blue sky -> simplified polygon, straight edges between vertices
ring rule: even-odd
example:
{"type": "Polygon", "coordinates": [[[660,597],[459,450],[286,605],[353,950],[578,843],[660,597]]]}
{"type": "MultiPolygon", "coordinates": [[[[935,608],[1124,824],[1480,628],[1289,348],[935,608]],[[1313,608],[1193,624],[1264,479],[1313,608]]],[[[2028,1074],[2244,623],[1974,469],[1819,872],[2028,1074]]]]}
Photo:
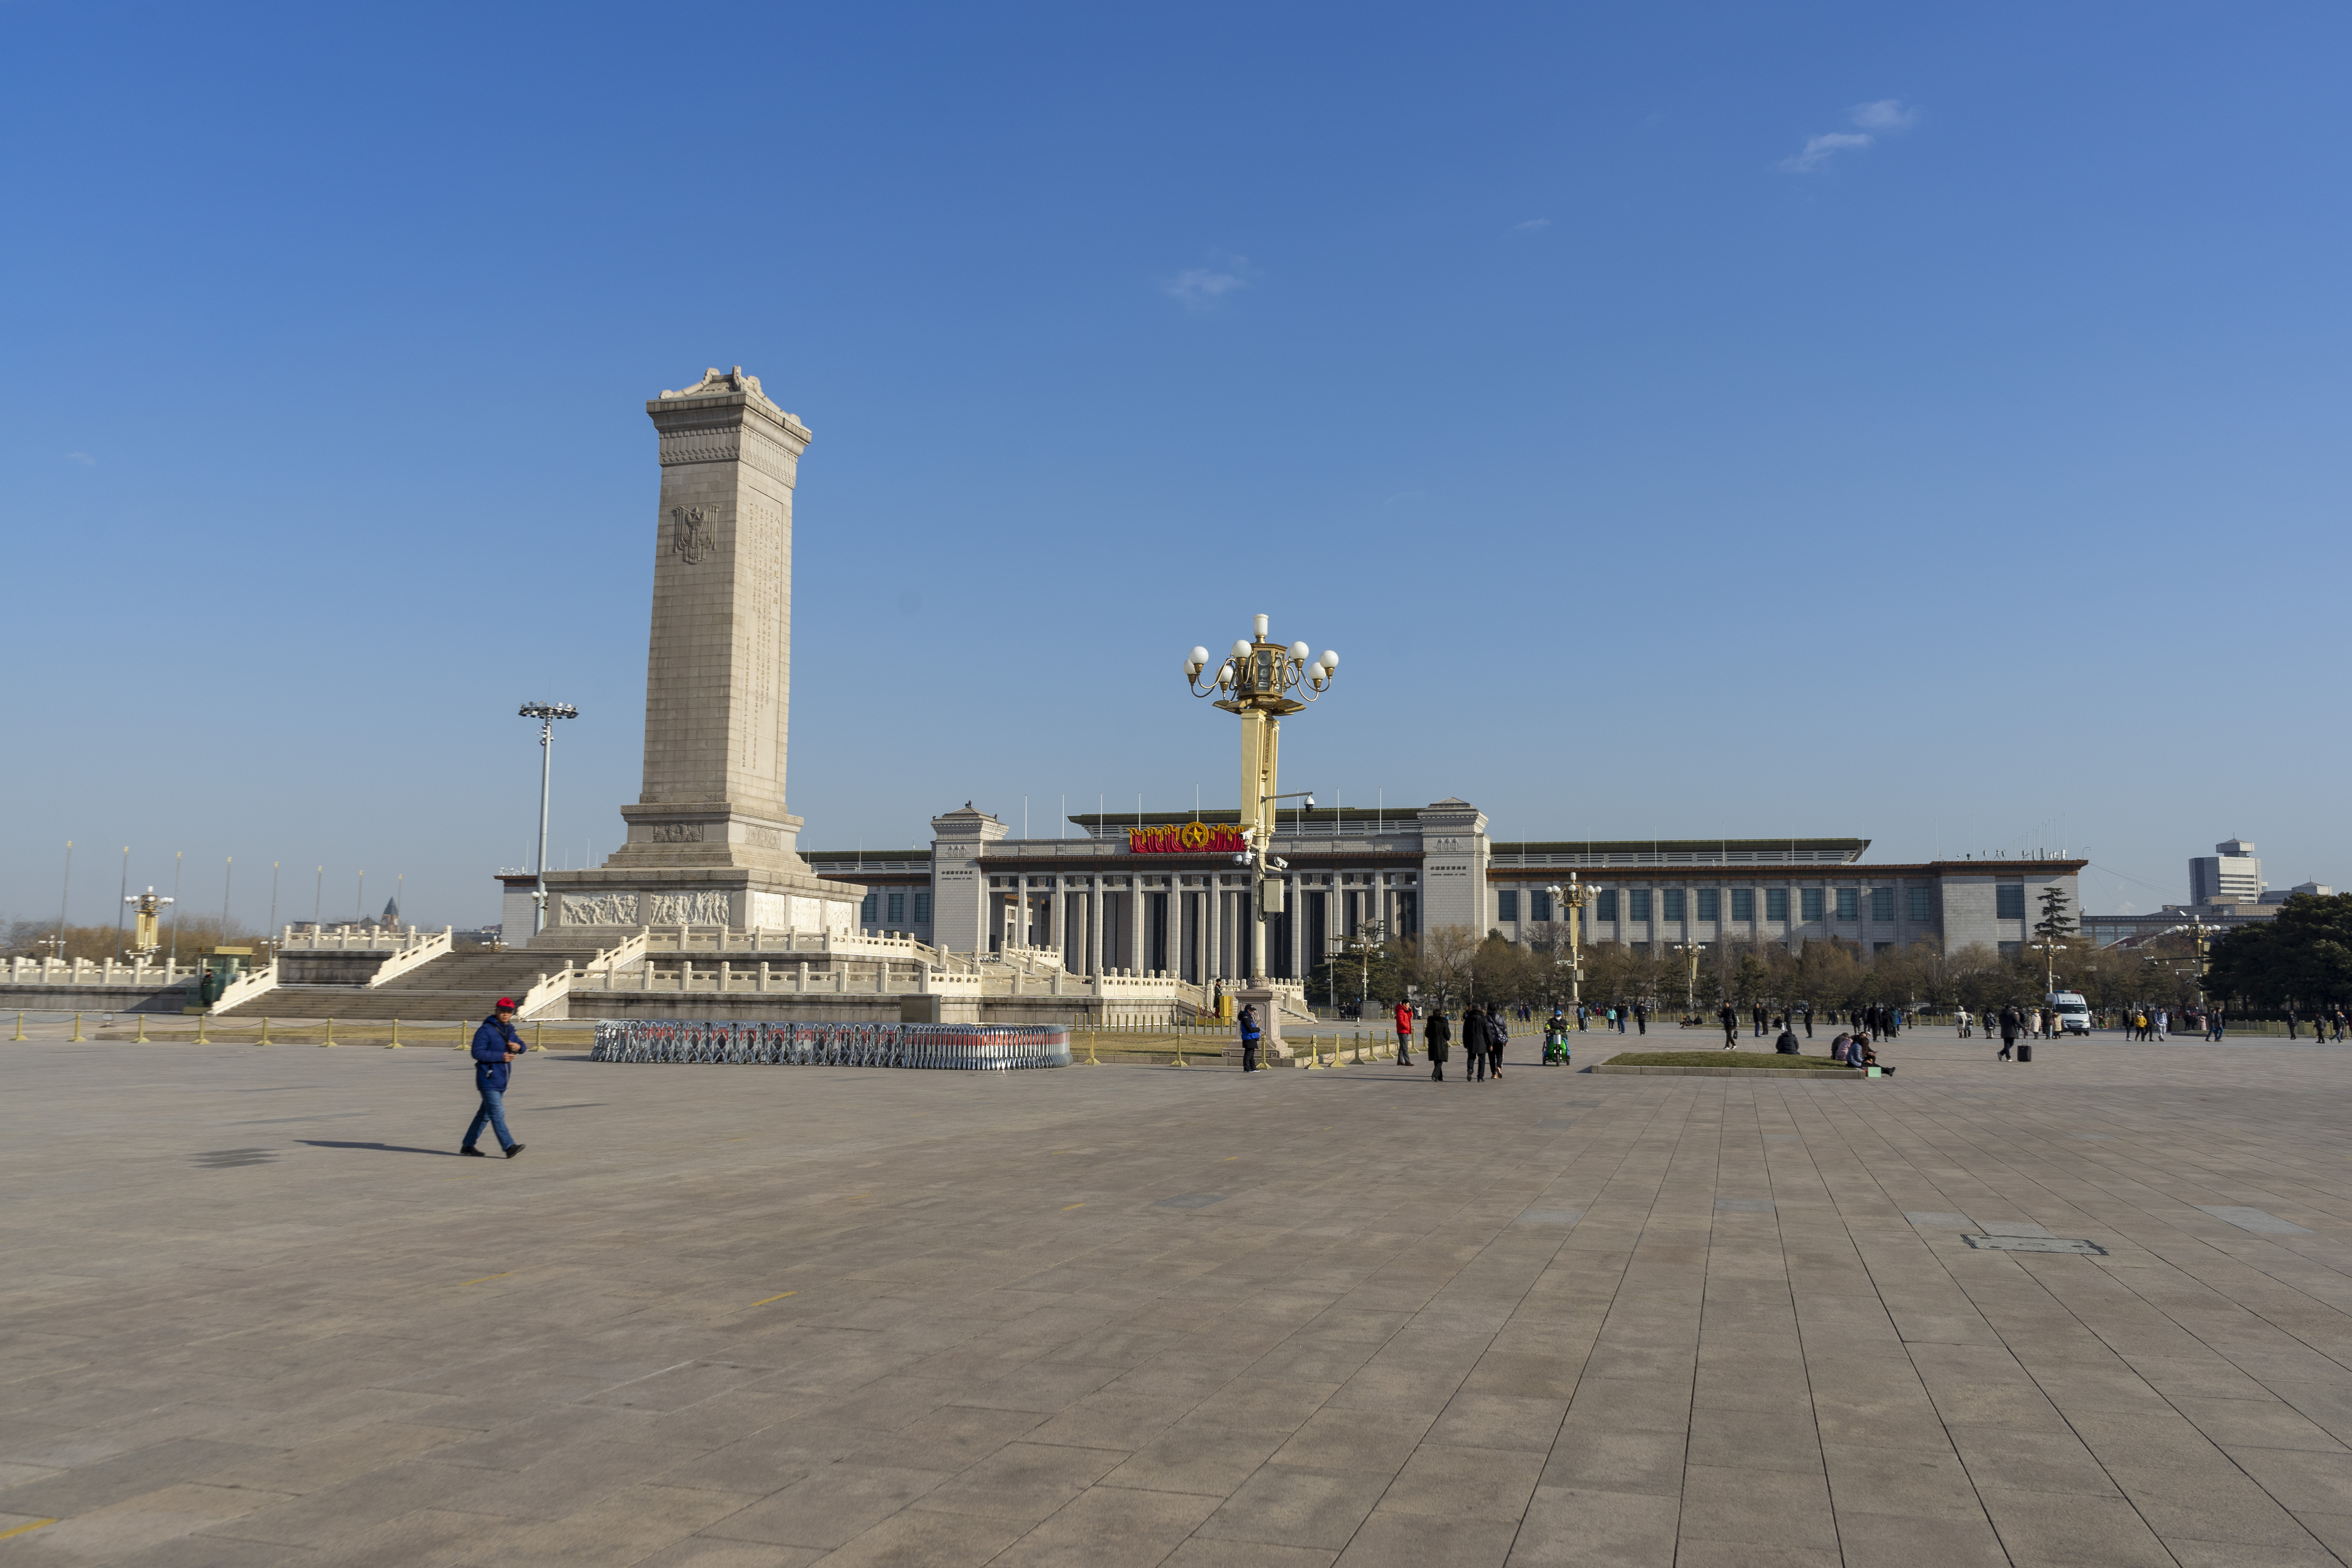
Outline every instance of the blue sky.
{"type": "Polygon", "coordinates": [[[1344,658],[1338,689],[1286,730],[1285,784],[1352,803],[1474,799],[1505,838],[1864,834],[1876,859],[2087,844],[2096,910],[2186,897],[2185,858],[2233,833],[2258,842],[2272,882],[2352,880],[2335,677],[2347,548],[2346,12],[2313,6],[986,7],[188,7],[0,5],[0,311],[11,731],[0,910],[54,913],[65,839],[76,839],[75,918],[110,918],[121,845],[143,885],[185,853],[191,901],[210,904],[234,855],[238,915],[264,919],[269,863],[287,867],[279,918],[305,917],[323,863],[331,913],[404,886],[421,922],[479,922],[534,832],[538,759],[524,698],[577,702],[559,742],[553,865],[609,854],[637,784],[656,468],[644,399],[739,363],[815,430],[797,493],[791,798],[810,847],[909,846],[966,798],[1046,834],[1058,805],[1231,803],[1233,722],[1182,694],[1181,650],[1232,640],[1254,614],[1344,658]]]}

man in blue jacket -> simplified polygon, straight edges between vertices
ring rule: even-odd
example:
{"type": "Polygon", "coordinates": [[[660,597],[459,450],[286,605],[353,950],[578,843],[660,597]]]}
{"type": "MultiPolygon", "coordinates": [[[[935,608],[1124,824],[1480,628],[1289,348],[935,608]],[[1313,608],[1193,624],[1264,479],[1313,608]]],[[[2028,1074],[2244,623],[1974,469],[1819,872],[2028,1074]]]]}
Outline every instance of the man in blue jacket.
{"type": "Polygon", "coordinates": [[[525,1051],[512,1023],[518,1007],[513,999],[502,997],[474,1034],[471,1049],[481,1105],[467,1132],[459,1152],[463,1156],[486,1157],[475,1145],[486,1124],[493,1129],[508,1159],[521,1153],[525,1146],[511,1138],[503,1113],[502,1096],[508,1086],[511,1062],[525,1051]]]}

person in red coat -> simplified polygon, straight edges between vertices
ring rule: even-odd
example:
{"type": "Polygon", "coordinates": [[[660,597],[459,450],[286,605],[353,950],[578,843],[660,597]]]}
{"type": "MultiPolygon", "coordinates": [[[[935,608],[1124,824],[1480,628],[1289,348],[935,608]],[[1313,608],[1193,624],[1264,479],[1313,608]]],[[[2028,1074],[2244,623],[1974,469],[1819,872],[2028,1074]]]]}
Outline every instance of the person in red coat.
{"type": "Polygon", "coordinates": [[[1394,1010],[1394,1025],[1397,1036],[1397,1061],[1400,1066],[1412,1066],[1411,1048],[1413,1028],[1413,1010],[1408,1003],[1400,1001],[1394,1010]]]}

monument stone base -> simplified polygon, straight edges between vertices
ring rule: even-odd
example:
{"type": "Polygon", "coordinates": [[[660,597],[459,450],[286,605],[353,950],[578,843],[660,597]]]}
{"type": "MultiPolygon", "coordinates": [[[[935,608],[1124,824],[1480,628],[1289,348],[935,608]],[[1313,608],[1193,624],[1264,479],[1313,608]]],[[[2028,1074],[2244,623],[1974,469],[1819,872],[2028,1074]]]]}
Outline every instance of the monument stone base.
{"type": "Polygon", "coordinates": [[[865,888],[809,874],[755,867],[614,867],[545,873],[549,900],[545,928],[531,940],[533,948],[584,952],[613,946],[647,927],[698,926],[856,934],[865,888]]]}

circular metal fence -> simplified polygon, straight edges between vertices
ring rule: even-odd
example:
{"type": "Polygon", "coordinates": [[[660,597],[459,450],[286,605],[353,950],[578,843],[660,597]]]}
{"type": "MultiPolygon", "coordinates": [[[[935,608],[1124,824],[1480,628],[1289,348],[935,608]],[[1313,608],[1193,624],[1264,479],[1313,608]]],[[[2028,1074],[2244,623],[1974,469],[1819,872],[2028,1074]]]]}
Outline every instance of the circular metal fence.
{"type": "Polygon", "coordinates": [[[765,1021],[599,1020],[590,1060],[636,1063],[729,1063],[993,1070],[1067,1066],[1072,1062],[1068,1029],[1013,1026],[871,1023],[799,1023],[765,1021]]]}

